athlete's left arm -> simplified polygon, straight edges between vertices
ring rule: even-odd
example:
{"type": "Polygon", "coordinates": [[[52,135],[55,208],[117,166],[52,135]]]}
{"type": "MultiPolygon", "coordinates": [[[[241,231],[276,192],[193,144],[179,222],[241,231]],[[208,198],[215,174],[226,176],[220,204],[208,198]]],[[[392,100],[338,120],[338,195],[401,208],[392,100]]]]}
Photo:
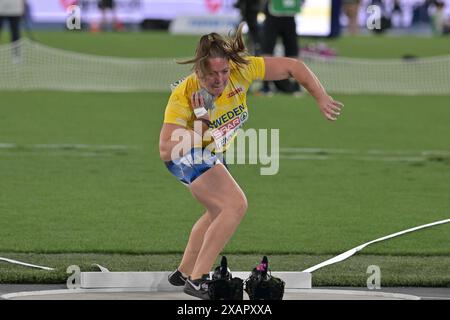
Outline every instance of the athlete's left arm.
{"type": "Polygon", "coordinates": [[[317,77],[302,61],[297,59],[284,57],[264,57],[265,65],[265,75],[264,80],[271,81],[282,80],[291,77],[295,78],[316,100],[321,111],[327,119],[334,121],[340,114],[343,103],[333,100],[333,98],[329,96],[317,77]]]}

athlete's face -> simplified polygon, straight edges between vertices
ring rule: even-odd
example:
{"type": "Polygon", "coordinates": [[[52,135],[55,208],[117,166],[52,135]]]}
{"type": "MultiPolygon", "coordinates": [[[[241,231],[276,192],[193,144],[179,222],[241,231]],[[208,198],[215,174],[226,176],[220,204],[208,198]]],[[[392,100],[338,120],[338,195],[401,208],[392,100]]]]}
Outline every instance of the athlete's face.
{"type": "Polygon", "coordinates": [[[230,69],[229,64],[227,59],[221,58],[208,58],[209,66],[209,70],[205,75],[201,71],[197,71],[197,75],[200,80],[200,85],[213,95],[217,97],[222,94],[228,82],[230,75],[230,69]]]}

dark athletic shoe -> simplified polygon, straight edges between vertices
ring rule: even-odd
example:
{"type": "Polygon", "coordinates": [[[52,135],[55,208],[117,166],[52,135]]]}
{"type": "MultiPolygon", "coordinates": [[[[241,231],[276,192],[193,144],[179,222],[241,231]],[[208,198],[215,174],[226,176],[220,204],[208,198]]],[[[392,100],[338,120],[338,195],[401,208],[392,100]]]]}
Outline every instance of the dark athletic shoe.
{"type": "Polygon", "coordinates": [[[184,293],[199,298],[203,300],[211,300],[211,298],[209,294],[209,283],[212,281],[207,279],[209,275],[204,275],[201,279],[197,279],[193,280],[189,277],[186,281],[184,288],[184,293]]]}
{"type": "Polygon", "coordinates": [[[169,283],[175,286],[184,286],[187,278],[183,276],[181,272],[177,269],[169,275],[168,278],[169,283]]]}

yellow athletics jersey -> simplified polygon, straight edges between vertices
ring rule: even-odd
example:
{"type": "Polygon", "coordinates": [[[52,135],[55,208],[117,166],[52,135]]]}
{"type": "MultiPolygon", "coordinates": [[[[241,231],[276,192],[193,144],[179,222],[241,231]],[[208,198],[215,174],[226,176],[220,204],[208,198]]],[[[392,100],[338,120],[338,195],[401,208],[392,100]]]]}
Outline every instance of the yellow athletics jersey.
{"type": "MultiPolygon", "coordinates": [[[[238,66],[230,60],[230,77],[227,85],[222,94],[215,101],[215,108],[208,111],[211,122],[211,139],[203,142],[203,147],[208,147],[211,151],[222,152],[226,150],[236,135],[237,129],[241,128],[248,119],[248,110],[246,100],[246,95],[251,83],[255,80],[263,80],[265,73],[265,69],[264,58],[249,56],[245,58],[249,61],[248,65],[238,66]]],[[[164,123],[176,124],[192,130],[195,117],[191,103],[191,98],[192,94],[200,89],[200,83],[195,73],[193,73],[182,81],[172,92],[165,110],[164,123]]]]}

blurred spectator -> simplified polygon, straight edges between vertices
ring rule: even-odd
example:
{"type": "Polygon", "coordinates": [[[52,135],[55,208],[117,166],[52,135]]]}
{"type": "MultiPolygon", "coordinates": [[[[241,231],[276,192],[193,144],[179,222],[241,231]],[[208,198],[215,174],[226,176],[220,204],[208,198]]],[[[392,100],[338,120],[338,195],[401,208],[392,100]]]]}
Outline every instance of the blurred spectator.
{"type": "MultiPolygon", "coordinates": [[[[264,36],[262,52],[265,56],[273,55],[275,47],[278,37],[281,37],[284,48],[284,55],[287,57],[298,58],[299,54],[299,46],[297,37],[295,15],[300,12],[302,0],[282,1],[284,0],[268,0],[264,7],[264,12],[266,16],[263,27],[263,32],[264,36]]],[[[288,79],[280,81],[273,81],[277,89],[283,92],[290,93],[300,93],[300,88],[298,82],[288,79]]],[[[261,93],[266,94],[271,94],[270,82],[265,81],[261,90],[261,93]]]]}
{"type": "Polygon", "coordinates": [[[432,12],[430,16],[431,18],[431,24],[433,33],[438,35],[443,34],[444,30],[445,21],[444,18],[444,3],[440,1],[433,1],[432,3],[434,6],[434,12],[432,12]]]}
{"type": "Polygon", "coordinates": [[[348,28],[350,35],[354,35],[358,34],[359,29],[358,22],[358,13],[360,4],[360,0],[342,0],[342,4],[343,10],[348,19],[348,28]]]}
{"type": "Polygon", "coordinates": [[[118,31],[122,31],[124,28],[123,24],[119,20],[116,13],[115,8],[115,0],[98,0],[98,7],[101,11],[101,20],[100,24],[96,23],[97,22],[92,23],[91,28],[91,32],[97,32],[102,30],[106,30],[111,23],[111,19],[108,19],[108,13],[112,18],[112,26],[113,30],[118,31]]]}
{"type": "Polygon", "coordinates": [[[431,20],[431,26],[433,34],[437,35],[450,34],[450,16],[448,8],[449,2],[447,4],[442,0],[430,0],[429,3],[429,12],[431,20]]]}
{"type": "Polygon", "coordinates": [[[261,44],[260,33],[257,20],[258,13],[261,11],[262,5],[262,1],[258,0],[237,0],[235,7],[239,9],[241,14],[242,20],[246,22],[249,30],[249,47],[251,54],[258,56],[261,55],[261,44]]]}
{"type": "Polygon", "coordinates": [[[403,16],[403,12],[402,8],[400,4],[400,0],[394,0],[391,16],[392,24],[394,24],[394,21],[398,21],[397,25],[398,24],[400,26],[404,26],[403,21],[404,21],[403,16]]]}
{"type": "Polygon", "coordinates": [[[14,42],[18,41],[20,38],[20,18],[24,15],[25,9],[25,0],[0,0],[0,34],[2,29],[3,23],[6,19],[9,23],[10,30],[11,36],[11,41],[14,42]]]}

